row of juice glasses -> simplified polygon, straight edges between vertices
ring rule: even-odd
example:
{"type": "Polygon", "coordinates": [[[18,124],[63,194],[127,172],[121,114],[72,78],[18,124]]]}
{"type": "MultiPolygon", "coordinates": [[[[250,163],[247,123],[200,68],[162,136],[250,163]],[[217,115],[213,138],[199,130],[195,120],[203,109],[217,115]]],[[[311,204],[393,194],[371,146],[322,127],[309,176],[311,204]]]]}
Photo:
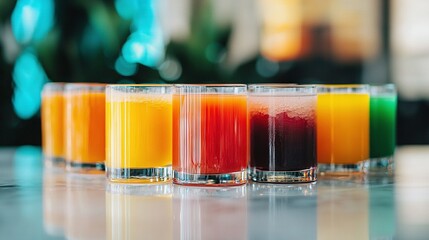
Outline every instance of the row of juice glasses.
{"type": "Polygon", "coordinates": [[[174,183],[188,185],[237,185],[246,183],[247,177],[257,182],[274,182],[287,183],[316,181],[316,172],[335,174],[361,173],[365,171],[377,171],[388,173],[392,171],[395,144],[396,112],[396,90],[393,84],[376,86],[362,85],[321,85],[267,84],[242,85],[238,84],[196,85],[122,85],[49,83],[43,90],[42,109],[43,153],[55,163],[65,159],[67,170],[83,172],[105,172],[111,182],[139,183],[169,181],[172,177],[174,183]]]}
{"type": "Polygon", "coordinates": [[[104,172],[105,152],[105,84],[89,83],[68,84],[60,83],[49,83],[44,86],[42,93],[42,107],[41,111],[42,123],[42,144],[44,155],[53,163],[60,165],[65,162],[66,166],[69,171],[92,173],[100,173],[104,172]]]}

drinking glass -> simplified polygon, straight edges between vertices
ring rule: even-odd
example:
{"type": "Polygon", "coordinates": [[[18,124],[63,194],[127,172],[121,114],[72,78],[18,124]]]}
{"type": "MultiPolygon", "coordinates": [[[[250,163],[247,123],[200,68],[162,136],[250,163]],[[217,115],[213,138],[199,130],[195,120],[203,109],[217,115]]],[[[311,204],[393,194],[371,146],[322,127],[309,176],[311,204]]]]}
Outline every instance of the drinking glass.
{"type": "Polygon", "coordinates": [[[369,157],[369,85],[323,85],[318,87],[317,120],[317,134],[318,168],[323,173],[361,173],[363,170],[363,164],[369,157]]]}
{"type": "Polygon", "coordinates": [[[178,184],[219,186],[224,185],[237,185],[246,183],[247,179],[246,173],[248,154],[247,90],[246,85],[238,84],[220,84],[218,85],[176,85],[173,101],[173,182],[178,184]]]}
{"type": "Polygon", "coordinates": [[[370,159],[365,166],[367,172],[389,173],[393,173],[393,159],[396,143],[396,120],[397,98],[397,92],[394,84],[384,84],[386,85],[370,86],[370,159]]]}
{"type": "Polygon", "coordinates": [[[44,85],[42,92],[41,120],[42,138],[42,143],[43,153],[47,162],[56,165],[64,165],[64,83],[48,83],[44,85]]]}
{"type": "Polygon", "coordinates": [[[65,146],[67,166],[67,171],[91,173],[104,173],[105,149],[105,84],[89,83],[71,83],[65,85],[65,146]]]}
{"type": "Polygon", "coordinates": [[[275,182],[280,183],[303,182],[311,182],[316,180],[317,155],[316,122],[316,110],[317,100],[316,87],[309,85],[305,86],[281,84],[263,85],[256,84],[254,85],[249,85],[249,103],[248,110],[250,126],[250,151],[249,178],[257,182],[275,182]]]}
{"type": "Polygon", "coordinates": [[[108,85],[106,91],[106,135],[107,143],[106,173],[109,180],[115,182],[129,182],[138,183],[161,182],[171,180],[172,150],[172,119],[173,115],[172,92],[173,87],[170,85],[108,85]]]}

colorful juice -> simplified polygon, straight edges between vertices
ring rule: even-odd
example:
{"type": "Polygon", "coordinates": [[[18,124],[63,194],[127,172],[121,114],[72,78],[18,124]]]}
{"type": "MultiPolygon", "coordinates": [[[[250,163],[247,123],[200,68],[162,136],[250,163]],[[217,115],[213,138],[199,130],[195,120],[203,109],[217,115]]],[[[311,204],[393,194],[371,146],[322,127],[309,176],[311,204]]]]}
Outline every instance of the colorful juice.
{"type": "Polygon", "coordinates": [[[42,142],[43,152],[45,156],[49,157],[60,158],[64,158],[64,97],[62,92],[44,92],[42,99],[41,115],[42,129],[42,142]]]}
{"type": "Polygon", "coordinates": [[[317,97],[308,95],[310,96],[253,96],[249,97],[250,141],[250,166],[259,170],[270,171],[298,171],[313,168],[317,166],[315,109],[317,97]]]}
{"type": "Polygon", "coordinates": [[[396,135],[396,112],[397,102],[396,95],[389,95],[385,96],[371,96],[370,101],[370,157],[375,158],[388,157],[393,156],[395,148],[396,142],[395,143],[396,135]]]}
{"type": "Polygon", "coordinates": [[[247,99],[246,95],[207,94],[191,94],[182,96],[175,95],[173,101],[173,123],[174,121],[173,134],[174,141],[173,148],[173,169],[178,172],[190,174],[215,174],[230,173],[244,171],[247,166],[248,147],[247,114],[247,99]]]}
{"type": "Polygon", "coordinates": [[[318,163],[327,164],[355,164],[368,159],[369,155],[369,94],[363,93],[319,93],[318,97],[317,112],[317,139],[318,163]]]}
{"type": "Polygon", "coordinates": [[[66,98],[66,117],[65,121],[66,135],[66,160],[75,163],[104,163],[105,159],[105,92],[83,92],[75,91],[67,93],[66,98]]]}
{"type": "Polygon", "coordinates": [[[165,94],[155,94],[111,93],[106,102],[106,124],[107,152],[106,167],[118,169],[133,169],[150,168],[171,166],[172,162],[172,96],[165,94]],[[116,96],[121,94],[127,97],[116,96]]]}

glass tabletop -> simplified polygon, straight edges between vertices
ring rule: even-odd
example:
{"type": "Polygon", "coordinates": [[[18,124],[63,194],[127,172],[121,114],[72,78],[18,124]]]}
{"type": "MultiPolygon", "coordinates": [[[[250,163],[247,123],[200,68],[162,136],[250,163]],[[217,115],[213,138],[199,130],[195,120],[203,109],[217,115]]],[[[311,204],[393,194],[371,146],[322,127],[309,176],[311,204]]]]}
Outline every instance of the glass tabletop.
{"type": "Polygon", "coordinates": [[[103,175],[90,175],[68,174],[59,168],[45,166],[40,148],[26,146],[17,148],[0,148],[0,235],[9,239],[192,239],[426,239],[429,233],[429,147],[408,146],[399,148],[395,156],[396,166],[395,176],[379,175],[339,178],[321,178],[317,183],[287,185],[250,183],[244,186],[224,188],[187,187],[169,184],[147,185],[132,185],[108,183],[103,175]]]}

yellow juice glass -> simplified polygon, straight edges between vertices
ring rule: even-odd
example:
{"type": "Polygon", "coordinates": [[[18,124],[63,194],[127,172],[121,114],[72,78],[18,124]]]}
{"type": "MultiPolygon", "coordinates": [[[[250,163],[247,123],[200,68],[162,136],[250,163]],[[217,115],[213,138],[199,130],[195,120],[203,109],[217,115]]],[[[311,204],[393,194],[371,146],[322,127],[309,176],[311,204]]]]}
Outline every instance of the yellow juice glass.
{"type": "Polygon", "coordinates": [[[174,88],[170,85],[108,85],[106,92],[106,173],[109,180],[113,182],[123,182],[140,183],[161,182],[171,180],[172,150],[172,117],[173,113],[172,104],[172,90],[174,88]]]}
{"type": "Polygon", "coordinates": [[[320,172],[329,172],[333,173],[350,172],[361,172],[363,167],[363,162],[369,158],[369,85],[326,85],[318,87],[317,120],[317,137],[318,167],[320,172]]]}
{"type": "Polygon", "coordinates": [[[73,83],[65,85],[65,149],[66,153],[67,169],[69,171],[91,173],[104,173],[105,149],[105,84],[89,83],[73,83]]]}
{"type": "Polygon", "coordinates": [[[46,83],[42,91],[41,121],[42,133],[42,143],[43,153],[47,161],[55,165],[64,165],[64,93],[64,83],[46,83]]]}

